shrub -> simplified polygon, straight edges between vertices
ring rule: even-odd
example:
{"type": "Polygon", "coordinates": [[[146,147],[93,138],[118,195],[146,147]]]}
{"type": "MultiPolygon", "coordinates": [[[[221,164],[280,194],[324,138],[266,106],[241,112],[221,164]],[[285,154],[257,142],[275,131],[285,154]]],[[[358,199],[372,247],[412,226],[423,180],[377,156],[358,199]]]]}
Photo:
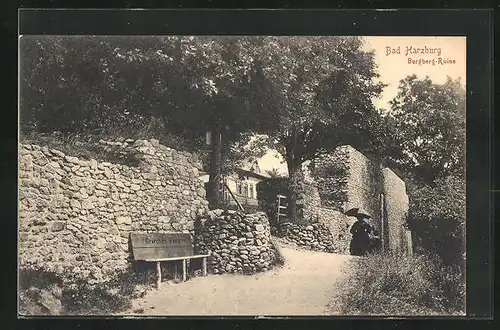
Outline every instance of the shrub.
{"type": "Polygon", "coordinates": [[[465,248],[465,213],[466,211],[465,186],[464,180],[457,177],[450,176],[436,180],[432,185],[417,185],[410,190],[410,202],[408,220],[412,232],[416,235],[419,248],[437,254],[443,261],[446,265],[458,265],[463,268],[465,264],[464,256],[465,248]]]}
{"type": "Polygon", "coordinates": [[[122,271],[113,276],[113,280],[97,285],[92,285],[81,279],[75,278],[71,273],[59,274],[39,268],[21,268],[19,271],[19,302],[20,312],[27,315],[52,313],[42,307],[40,303],[40,292],[44,290],[50,292],[59,291],[53,299],[60,301],[62,308],[61,314],[68,315],[101,315],[119,312],[131,307],[131,300],[145,293],[145,287],[143,291],[139,284],[141,280],[141,275],[134,273],[129,270],[122,271]]]}
{"type": "Polygon", "coordinates": [[[133,166],[138,165],[138,160],[135,153],[130,150],[124,154],[122,147],[111,146],[107,145],[103,146],[99,141],[123,141],[126,139],[131,139],[135,140],[156,138],[163,145],[181,151],[194,151],[199,143],[198,141],[191,141],[170,133],[166,131],[160,119],[152,118],[149,122],[141,123],[122,128],[114,127],[110,127],[105,130],[90,130],[77,133],[67,133],[57,132],[43,133],[35,131],[29,131],[21,132],[20,138],[20,142],[26,144],[35,144],[59,150],[66,154],[88,160],[93,158],[99,161],[104,161],[133,166]]]}
{"type": "Polygon", "coordinates": [[[464,314],[465,285],[458,268],[451,268],[442,264],[438,259],[424,255],[413,257],[401,255],[389,255],[377,254],[365,258],[353,259],[346,271],[348,275],[337,283],[338,295],[330,304],[335,307],[339,314],[352,315],[451,315],[464,314]]]}

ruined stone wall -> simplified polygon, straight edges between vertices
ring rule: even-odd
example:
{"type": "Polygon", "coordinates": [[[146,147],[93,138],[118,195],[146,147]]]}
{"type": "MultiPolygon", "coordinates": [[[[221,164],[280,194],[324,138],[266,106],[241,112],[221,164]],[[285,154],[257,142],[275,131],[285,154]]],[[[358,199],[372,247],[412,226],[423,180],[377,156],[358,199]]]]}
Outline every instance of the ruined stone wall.
{"type": "Polygon", "coordinates": [[[346,216],[346,215],[339,211],[327,208],[322,208],[318,210],[319,217],[318,218],[319,223],[323,225],[328,228],[333,238],[334,244],[335,252],[339,254],[350,254],[349,248],[351,239],[350,229],[352,225],[356,220],[355,218],[346,216]]]}
{"type": "Polygon", "coordinates": [[[342,146],[328,154],[319,156],[307,165],[305,171],[309,174],[307,177],[310,183],[314,183],[318,190],[319,198],[321,206],[335,209],[342,210],[348,199],[348,188],[347,184],[349,179],[349,153],[351,148],[348,146],[342,146]]]}
{"type": "Polygon", "coordinates": [[[269,220],[264,212],[249,214],[231,210],[214,210],[208,212],[207,216],[196,221],[195,232],[195,251],[199,254],[209,254],[207,265],[208,271],[214,274],[235,273],[249,274],[269,270],[277,260],[277,255],[271,243],[271,238],[269,220]]]}
{"type": "Polygon", "coordinates": [[[306,225],[318,222],[326,225],[334,238],[335,248],[342,253],[349,253],[349,244],[351,237],[349,230],[355,219],[344,215],[344,212],[351,208],[360,207],[368,211],[374,217],[372,222],[378,231],[383,234],[385,246],[391,251],[407,251],[411,254],[411,232],[404,228],[405,219],[408,208],[408,198],[404,181],[388,168],[381,169],[378,163],[370,159],[355,149],[349,146],[342,146],[330,154],[321,157],[315,161],[304,185],[304,193],[303,200],[306,201],[304,209],[304,221],[306,225]],[[382,224],[382,211],[385,204],[384,224],[382,224]]]}
{"type": "Polygon", "coordinates": [[[314,184],[304,184],[304,200],[306,201],[304,209],[304,222],[294,227],[295,234],[289,236],[289,231],[282,231],[285,236],[292,238],[293,241],[299,245],[309,247],[311,242],[303,243],[299,237],[306,237],[310,234],[319,242],[325,243],[317,245],[329,245],[330,247],[325,249],[320,246],[319,248],[314,247],[313,249],[318,251],[331,252],[342,254],[349,254],[349,247],[351,236],[349,231],[351,226],[354,222],[355,218],[347,216],[340,211],[330,207],[323,207],[321,201],[318,189],[314,184]],[[298,232],[302,234],[298,236],[294,235],[298,232]],[[329,234],[327,239],[326,231],[329,234]]]}
{"type": "Polygon", "coordinates": [[[405,182],[401,179],[391,170],[385,167],[382,171],[382,189],[384,196],[384,214],[385,212],[384,232],[387,239],[386,243],[389,251],[396,253],[411,253],[411,233],[405,228],[406,218],[409,206],[409,200],[407,195],[405,182]]]}
{"type": "Polygon", "coordinates": [[[55,150],[35,145],[21,145],[19,171],[19,268],[40,267],[58,274],[69,274],[73,277],[84,279],[90,283],[98,283],[110,280],[115,272],[126,269],[130,266],[129,232],[193,232],[195,218],[207,212],[207,205],[203,183],[197,178],[201,166],[195,155],[174,150],[159,144],[157,140],[128,140],[122,145],[124,152],[136,155],[139,166],[133,166],[79,159],[55,150]]]}
{"type": "Polygon", "coordinates": [[[348,170],[346,184],[346,190],[347,196],[342,211],[346,211],[355,207],[361,207],[370,213],[373,218],[373,223],[380,233],[381,227],[381,219],[380,215],[381,211],[380,198],[381,189],[380,174],[380,166],[352,147],[347,147],[348,153],[348,170]]]}

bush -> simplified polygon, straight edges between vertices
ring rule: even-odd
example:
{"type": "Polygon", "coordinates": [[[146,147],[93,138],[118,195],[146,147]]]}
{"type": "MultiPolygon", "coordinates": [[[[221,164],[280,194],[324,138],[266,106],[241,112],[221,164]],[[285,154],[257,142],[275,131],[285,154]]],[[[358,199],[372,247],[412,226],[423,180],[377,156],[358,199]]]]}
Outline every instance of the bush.
{"type": "Polygon", "coordinates": [[[21,132],[20,138],[20,142],[24,144],[35,144],[59,150],[69,155],[88,160],[93,158],[99,161],[104,161],[133,166],[138,165],[137,155],[129,149],[125,154],[121,146],[115,146],[103,145],[98,142],[102,140],[114,142],[127,139],[140,140],[155,138],[163,145],[181,151],[193,151],[197,149],[197,141],[191,141],[170,133],[166,131],[164,126],[160,119],[154,118],[142,124],[138,123],[125,128],[111,127],[106,130],[93,130],[83,131],[79,133],[63,133],[58,131],[47,133],[43,133],[35,131],[29,131],[21,132]]]}
{"type": "Polygon", "coordinates": [[[140,275],[130,271],[122,271],[113,276],[114,280],[98,285],[91,285],[84,280],[75,278],[71,273],[59,274],[39,268],[32,268],[28,269],[20,268],[19,273],[19,305],[21,314],[29,315],[54,314],[54,311],[47,310],[41,302],[41,293],[45,291],[50,293],[57,292],[57,294],[53,294],[52,300],[57,300],[61,305],[62,309],[58,314],[65,315],[102,315],[115,313],[131,308],[131,300],[145,293],[146,289],[138,285],[141,280],[140,275]]]}
{"type": "Polygon", "coordinates": [[[455,315],[463,314],[465,310],[465,285],[459,268],[445,266],[436,258],[422,255],[414,257],[399,255],[388,255],[378,254],[364,258],[354,259],[347,269],[348,275],[337,284],[338,294],[330,306],[335,306],[339,314],[348,315],[455,315]]]}
{"type": "Polygon", "coordinates": [[[465,182],[460,178],[452,176],[436,180],[433,185],[418,185],[410,190],[410,202],[408,220],[409,225],[412,231],[417,238],[418,248],[437,254],[443,261],[446,265],[458,265],[464,269],[465,263],[464,257],[465,247],[465,211],[466,213],[465,182]]]}

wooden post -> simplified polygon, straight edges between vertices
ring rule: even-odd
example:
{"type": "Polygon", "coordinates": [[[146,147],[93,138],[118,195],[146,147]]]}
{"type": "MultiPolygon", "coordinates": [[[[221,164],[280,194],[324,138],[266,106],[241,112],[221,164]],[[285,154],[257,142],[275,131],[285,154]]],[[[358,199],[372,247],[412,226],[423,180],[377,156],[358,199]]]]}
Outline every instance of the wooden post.
{"type": "Polygon", "coordinates": [[[184,262],[182,264],[183,268],[182,266],[183,270],[183,282],[186,281],[187,277],[186,269],[187,267],[186,263],[186,259],[181,260],[184,262]]]}
{"type": "Polygon", "coordinates": [[[161,266],[159,260],[156,265],[157,275],[157,289],[159,289],[161,284],[161,266]]]}
{"type": "Polygon", "coordinates": [[[203,276],[207,276],[207,258],[205,257],[203,257],[202,262],[202,270],[203,276]]]}
{"type": "Polygon", "coordinates": [[[174,279],[177,280],[178,276],[178,267],[177,262],[174,262],[174,279]]]}
{"type": "Polygon", "coordinates": [[[380,218],[381,230],[380,234],[381,242],[381,246],[382,252],[386,252],[386,246],[385,242],[386,238],[386,232],[385,223],[384,200],[384,195],[382,194],[380,194],[380,218]]]}

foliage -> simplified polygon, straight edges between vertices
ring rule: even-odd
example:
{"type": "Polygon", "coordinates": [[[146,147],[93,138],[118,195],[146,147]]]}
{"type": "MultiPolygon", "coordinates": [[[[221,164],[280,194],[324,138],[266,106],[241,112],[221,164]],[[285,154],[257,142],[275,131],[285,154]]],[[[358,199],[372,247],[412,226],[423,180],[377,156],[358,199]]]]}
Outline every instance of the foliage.
{"type": "Polygon", "coordinates": [[[138,297],[140,293],[137,289],[140,280],[140,276],[129,271],[126,271],[115,274],[113,281],[109,281],[98,286],[90,285],[84,280],[76,278],[73,273],[69,272],[64,274],[60,274],[45,270],[42,266],[33,268],[21,268],[19,272],[20,286],[20,307],[23,312],[29,312],[28,308],[32,309],[32,303],[36,303],[39,298],[37,292],[41,290],[52,290],[56,287],[60,287],[61,291],[59,297],[63,308],[62,312],[66,315],[102,315],[112,313],[119,312],[131,307],[131,300],[138,297]]]}
{"type": "Polygon", "coordinates": [[[411,229],[418,239],[418,246],[427,251],[432,251],[440,256],[446,264],[451,265],[455,264],[463,268],[465,260],[465,223],[466,215],[465,182],[463,178],[452,176],[438,179],[431,185],[426,185],[414,186],[410,191],[410,203],[408,221],[411,229]]]}
{"type": "Polygon", "coordinates": [[[288,185],[287,178],[281,177],[276,178],[269,178],[262,181],[257,184],[257,192],[258,202],[260,207],[267,215],[270,221],[272,227],[278,227],[277,218],[277,195],[289,196],[288,185]]]}
{"type": "Polygon", "coordinates": [[[340,306],[340,315],[403,315],[408,316],[415,315],[459,315],[465,312],[465,285],[458,269],[442,265],[438,260],[428,256],[411,257],[402,255],[388,255],[378,254],[365,258],[353,260],[349,268],[349,275],[337,284],[338,299],[331,302],[332,306],[340,306]]]}
{"type": "Polygon", "coordinates": [[[266,173],[269,177],[274,178],[276,178],[283,177],[283,173],[282,175],[277,168],[272,168],[271,170],[267,170],[266,173]]]}
{"type": "Polygon", "coordinates": [[[407,184],[410,203],[408,222],[416,239],[417,249],[438,254],[446,264],[464,267],[465,231],[465,91],[459,80],[454,81],[450,78],[443,84],[435,84],[428,77],[419,80],[414,74],[400,81],[398,95],[391,101],[391,109],[385,118],[386,144],[392,146],[385,149],[384,152],[388,165],[402,170],[407,184]]]}
{"type": "Polygon", "coordinates": [[[428,77],[422,80],[413,75],[401,80],[397,96],[392,100],[390,112],[387,119],[390,123],[392,132],[390,143],[397,147],[396,155],[392,155],[391,159],[393,164],[403,169],[418,180],[429,183],[438,178],[450,175],[464,176],[465,170],[465,91],[459,80],[454,81],[450,78],[443,84],[434,84],[428,77]]]}
{"type": "Polygon", "coordinates": [[[341,144],[341,140],[348,140],[365,130],[363,126],[367,121],[370,112],[376,112],[370,99],[379,95],[384,85],[373,81],[378,77],[373,60],[373,54],[362,51],[362,40],[355,37],[269,37],[260,40],[261,46],[255,56],[258,83],[257,100],[271,112],[275,129],[268,134],[267,142],[280,152],[289,160],[298,162],[314,158],[321,151],[341,144]]]}
{"type": "Polygon", "coordinates": [[[298,217],[296,202],[300,194],[300,185],[303,175],[301,166],[304,162],[344,144],[350,144],[357,148],[364,149],[374,148],[373,140],[376,136],[373,127],[378,125],[380,114],[373,105],[372,99],[380,95],[383,84],[375,81],[378,76],[372,52],[364,52],[362,39],[357,37],[267,37],[255,39],[256,44],[260,46],[253,49],[255,61],[255,97],[251,100],[256,107],[265,107],[269,114],[267,117],[273,128],[261,143],[281,153],[288,164],[290,200],[289,212],[292,218],[298,217]]]}
{"type": "Polygon", "coordinates": [[[92,134],[79,133],[63,134],[62,132],[42,133],[34,131],[28,132],[23,132],[20,136],[20,143],[25,144],[33,144],[43,146],[61,151],[66,154],[86,160],[95,159],[99,161],[135,166],[139,165],[139,158],[137,152],[130,148],[123,148],[122,146],[106,145],[99,142],[101,141],[122,142],[126,139],[130,138],[134,140],[144,139],[148,140],[153,137],[158,140],[163,145],[178,150],[193,150],[193,142],[167,132],[162,128],[163,126],[155,120],[151,120],[150,122],[143,125],[136,125],[116,130],[92,134]]]}
{"type": "MultiPolygon", "coordinates": [[[[21,55],[20,64],[21,112],[21,130],[44,132],[60,131],[64,133],[85,132],[90,133],[96,130],[114,129],[140,123],[147,115],[151,116],[153,108],[147,103],[153,99],[143,94],[149,85],[144,81],[133,85],[130,73],[117,70],[124,65],[119,46],[125,47],[132,54],[132,47],[139,47],[129,37],[115,38],[89,36],[81,37],[57,36],[23,36],[20,41],[21,55]]],[[[140,63],[145,64],[138,59],[126,66],[131,70],[140,63]]],[[[137,69],[146,76],[145,65],[137,69]]]]}

